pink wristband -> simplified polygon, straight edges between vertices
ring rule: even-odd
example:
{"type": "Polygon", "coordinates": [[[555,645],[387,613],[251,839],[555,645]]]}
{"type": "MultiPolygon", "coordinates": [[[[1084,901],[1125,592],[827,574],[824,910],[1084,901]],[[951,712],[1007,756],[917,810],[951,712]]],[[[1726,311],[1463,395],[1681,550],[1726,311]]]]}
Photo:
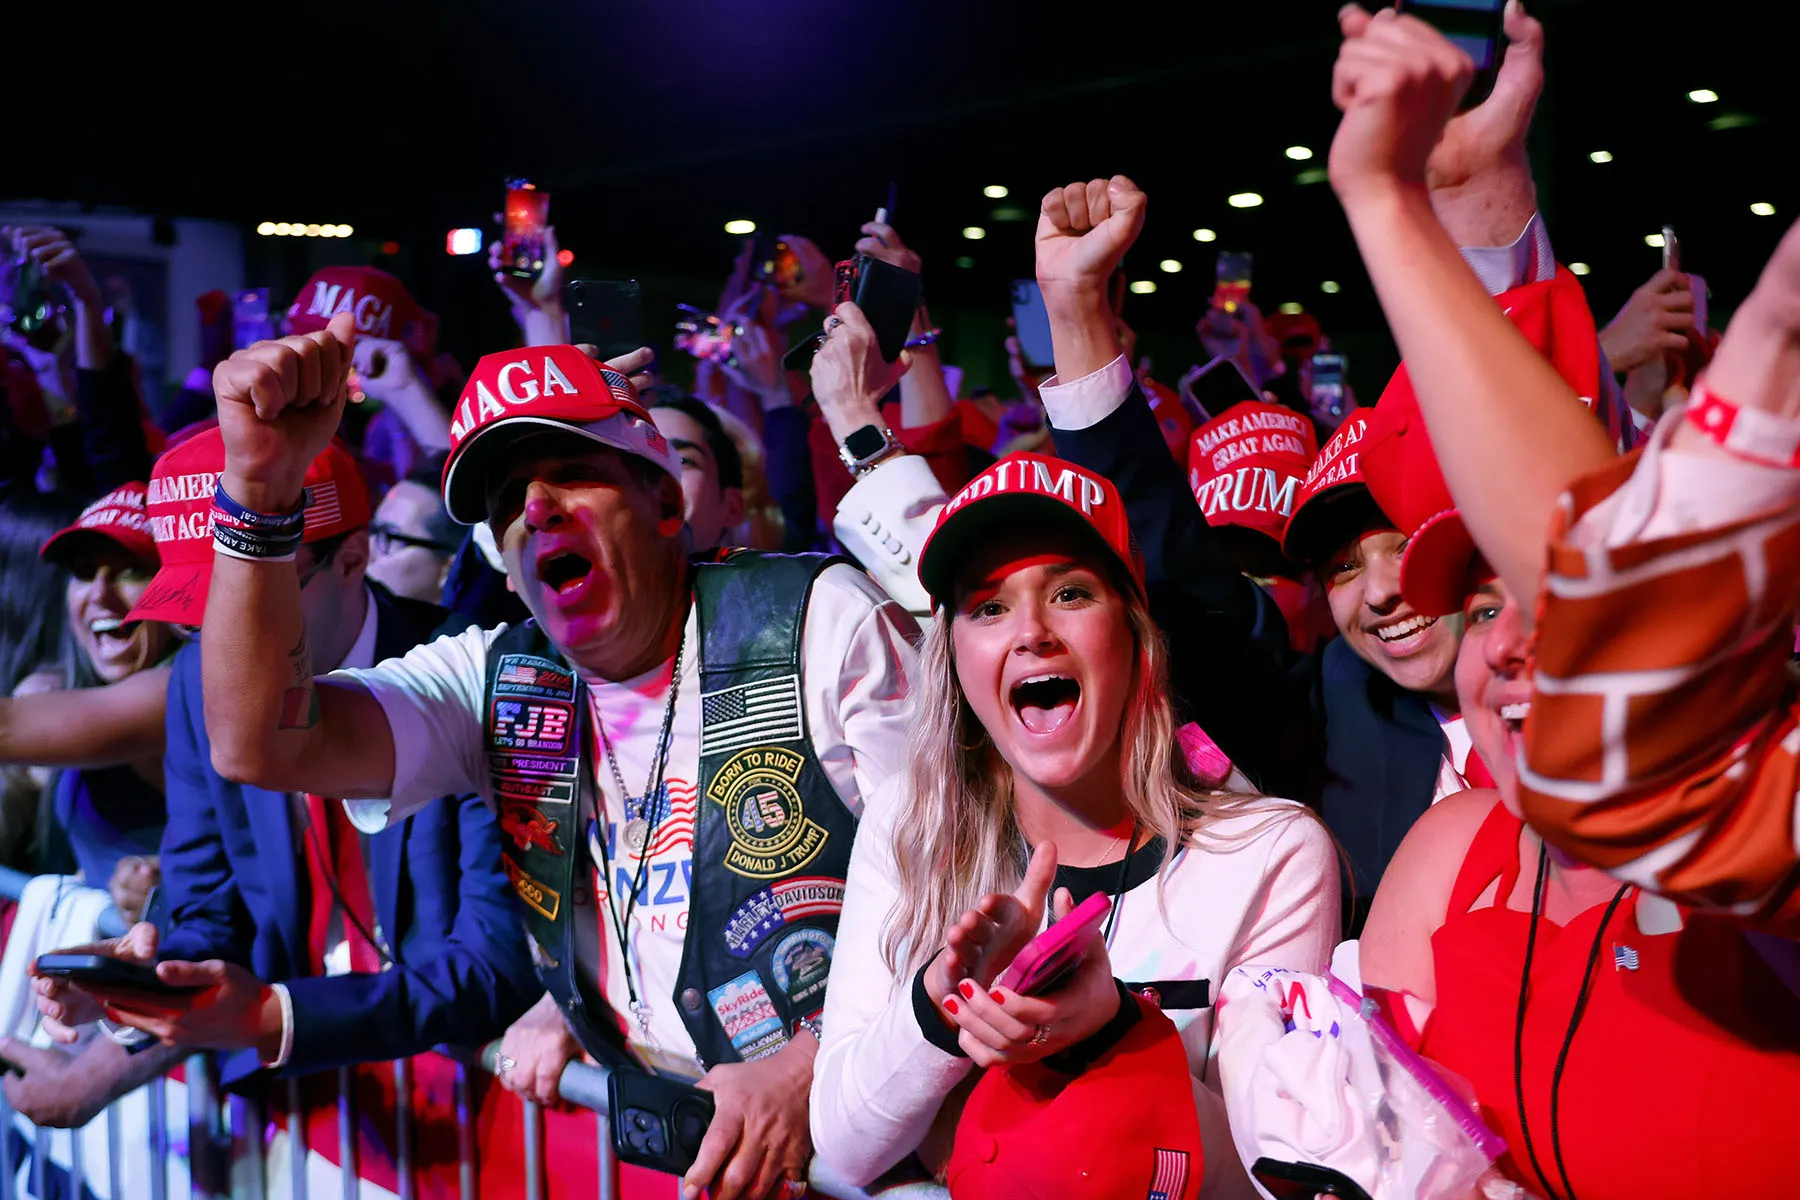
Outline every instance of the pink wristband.
{"type": "Polygon", "coordinates": [[[1702,379],[1695,382],[1685,414],[1688,422],[1734,456],[1757,464],[1781,468],[1800,468],[1800,422],[1759,409],[1742,407],[1712,392],[1702,379]]]}

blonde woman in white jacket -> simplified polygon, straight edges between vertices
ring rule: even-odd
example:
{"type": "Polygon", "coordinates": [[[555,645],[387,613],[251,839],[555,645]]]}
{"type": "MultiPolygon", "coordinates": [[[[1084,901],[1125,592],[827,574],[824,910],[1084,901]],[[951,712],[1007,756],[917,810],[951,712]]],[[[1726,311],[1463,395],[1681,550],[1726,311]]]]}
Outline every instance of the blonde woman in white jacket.
{"type": "Polygon", "coordinates": [[[853,855],[827,996],[810,1108],[815,1151],[836,1172],[865,1184],[914,1154],[927,1171],[941,1176],[964,1098],[981,1070],[1042,1060],[1071,1073],[1100,1058],[1139,1012],[1123,988],[1154,998],[1179,1030],[1194,1085],[1204,1156],[1203,1195],[1254,1195],[1233,1149],[1212,1068],[1211,984],[1247,962],[1323,971],[1339,929],[1339,890],[1330,835],[1308,811],[1289,802],[1211,787],[1194,776],[1180,750],[1166,688],[1166,652],[1144,604],[1142,578],[1119,497],[1109,482],[1062,461],[1027,453],[1000,460],[948,502],[920,558],[920,577],[935,606],[915,684],[910,769],[869,798],[853,855]],[[1110,895],[1113,912],[1072,977],[1050,993],[1030,998],[992,987],[993,979],[1046,921],[1097,890],[1110,895]]]}

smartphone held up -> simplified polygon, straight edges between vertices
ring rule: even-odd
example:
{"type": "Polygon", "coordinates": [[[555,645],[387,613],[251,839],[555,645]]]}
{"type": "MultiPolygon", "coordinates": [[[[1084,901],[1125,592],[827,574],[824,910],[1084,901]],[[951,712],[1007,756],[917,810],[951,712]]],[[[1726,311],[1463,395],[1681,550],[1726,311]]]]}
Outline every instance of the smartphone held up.
{"type": "Polygon", "coordinates": [[[545,246],[544,236],[548,223],[549,193],[522,179],[508,180],[503,220],[503,241],[501,261],[505,270],[517,278],[535,279],[543,271],[545,246]]]}
{"type": "Polygon", "coordinates": [[[1428,22],[1474,61],[1475,75],[1459,107],[1465,111],[1485,101],[1492,92],[1507,44],[1504,28],[1505,0],[1396,0],[1396,11],[1410,14],[1428,22]]]}

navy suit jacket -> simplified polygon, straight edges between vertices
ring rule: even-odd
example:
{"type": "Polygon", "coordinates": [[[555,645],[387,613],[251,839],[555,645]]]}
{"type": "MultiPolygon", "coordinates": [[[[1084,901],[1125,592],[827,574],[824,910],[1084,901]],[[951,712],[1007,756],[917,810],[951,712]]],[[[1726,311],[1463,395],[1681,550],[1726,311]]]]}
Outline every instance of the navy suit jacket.
{"type": "MultiPolygon", "coordinates": [[[[286,1070],[295,1075],[359,1061],[382,1061],[415,1054],[440,1044],[478,1045],[502,1033],[542,992],[528,954],[515,896],[501,869],[500,835],[493,816],[477,796],[448,797],[365,842],[380,925],[399,962],[376,974],[312,977],[308,935],[311,906],[290,797],[226,781],[213,770],[203,713],[200,647],[196,642],[177,654],[167,702],[167,827],[162,845],[163,887],[170,906],[159,957],[189,960],[223,959],[242,965],[264,981],[285,983],[295,1011],[293,1048],[286,1070]]],[[[377,611],[377,660],[400,654],[429,637],[444,614],[434,606],[399,600],[373,586],[377,611]]],[[[224,1083],[239,1081],[262,1067],[253,1050],[229,1055],[221,1066],[224,1083]]]]}
{"type": "Polygon", "coordinates": [[[1410,826],[1431,803],[1443,748],[1442,734],[1424,696],[1402,690],[1335,639],[1313,656],[1292,651],[1284,619],[1270,597],[1237,570],[1195,502],[1180,464],[1172,458],[1141,390],[1135,385],[1123,404],[1100,422],[1084,430],[1051,430],[1058,455],[1111,479],[1119,489],[1144,560],[1150,610],[1170,641],[1172,683],[1178,703],[1263,790],[1316,805],[1349,859],[1356,903],[1345,907],[1351,930],[1358,930],[1380,876],[1410,826]]]}

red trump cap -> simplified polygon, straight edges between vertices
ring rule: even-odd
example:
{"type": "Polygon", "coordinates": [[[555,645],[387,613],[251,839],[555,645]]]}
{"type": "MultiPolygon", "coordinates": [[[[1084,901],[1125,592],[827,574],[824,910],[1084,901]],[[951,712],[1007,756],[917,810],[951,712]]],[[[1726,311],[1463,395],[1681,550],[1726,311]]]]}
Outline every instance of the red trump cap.
{"type": "Polygon", "coordinates": [[[435,351],[436,317],[422,309],[397,277],[373,267],[326,267],[309,279],[288,310],[289,332],[299,334],[323,330],[338,313],[351,313],[359,335],[400,341],[416,354],[427,357],[435,351]]]}
{"type": "Polygon", "coordinates": [[[51,564],[66,568],[85,551],[110,543],[153,567],[159,564],[158,548],[147,524],[145,483],[131,481],[87,506],[72,525],[58,532],[46,541],[40,551],[40,556],[51,564]]]}
{"type": "Polygon", "coordinates": [[[919,557],[919,578],[927,593],[940,605],[950,602],[956,566],[972,547],[998,531],[1048,524],[1098,538],[1126,568],[1141,597],[1144,590],[1144,565],[1131,534],[1122,499],[1109,479],[1063,460],[1027,451],[1005,456],[975,477],[944,505],[919,557]]]}
{"type": "Polygon", "coordinates": [[[1195,431],[1188,445],[1188,478],[1198,504],[1211,526],[1236,525],[1257,531],[1279,542],[1294,509],[1299,488],[1318,452],[1312,422],[1289,408],[1253,401],[1240,402],[1195,431]]]}
{"type": "Polygon", "coordinates": [[[1352,499],[1369,495],[1362,473],[1361,448],[1369,427],[1371,412],[1360,408],[1351,414],[1326,443],[1306,473],[1282,537],[1283,552],[1299,562],[1311,562],[1331,550],[1336,523],[1328,519],[1335,508],[1352,499]]]}
{"type": "MultiPolygon", "coordinates": [[[[186,437],[157,460],[146,491],[148,524],[160,554],[161,566],[130,614],[130,620],[155,620],[187,625],[201,624],[214,561],[211,519],[214,492],[226,461],[222,436],[216,424],[186,437]]],[[[308,494],[303,540],[309,544],[368,525],[372,515],[367,486],[351,452],[336,439],[311,464],[303,482],[308,494]]]]}
{"type": "Polygon", "coordinates": [[[551,345],[487,355],[480,359],[464,388],[450,426],[451,446],[442,481],[445,504],[450,516],[462,524],[476,524],[486,519],[485,480],[499,456],[523,434],[550,428],[572,434],[652,462],[679,481],[681,469],[672,447],[654,424],[628,378],[569,345],[551,345]]]}
{"type": "MultiPolygon", "coordinates": [[[[987,1071],[974,1088],[959,1118],[947,1170],[949,1191],[960,1200],[1196,1200],[1204,1172],[1204,1157],[1191,1075],[1184,1046],[1174,1024],[1154,1006],[1134,995],[1141,1018],[1115,1047],[1073,1079],[1037,1063],[987,1071]]],[[[1220,1152],[1235,1153],[1228,1141],[1220,1152]]]]}

